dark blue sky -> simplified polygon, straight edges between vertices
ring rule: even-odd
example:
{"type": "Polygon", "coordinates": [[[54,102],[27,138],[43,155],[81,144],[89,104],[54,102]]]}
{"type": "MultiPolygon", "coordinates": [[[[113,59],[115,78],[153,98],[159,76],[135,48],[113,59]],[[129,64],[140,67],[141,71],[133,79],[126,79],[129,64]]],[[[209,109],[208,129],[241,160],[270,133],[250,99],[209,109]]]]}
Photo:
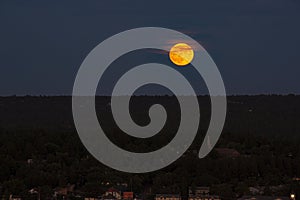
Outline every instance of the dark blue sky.
{"type": "Polygon", "coordinates": [[[99,43],[112,35],[128,29],[147,26],[156,26],[170,28],[187,33],[202,44],[215,60],[223,77],[226,89],[229,94],[290,93],[300,93],[299,77],[300,73],[300,0],[239,0],[181,1],[177,0],[167,1],[114,0],[108,1],[83,1],[74,0],[70,1],[54,0],[0,0],[0,95],[23,95],[27,94],[36,95],[70,95],[76,73],[85,56],[99,43]]]}

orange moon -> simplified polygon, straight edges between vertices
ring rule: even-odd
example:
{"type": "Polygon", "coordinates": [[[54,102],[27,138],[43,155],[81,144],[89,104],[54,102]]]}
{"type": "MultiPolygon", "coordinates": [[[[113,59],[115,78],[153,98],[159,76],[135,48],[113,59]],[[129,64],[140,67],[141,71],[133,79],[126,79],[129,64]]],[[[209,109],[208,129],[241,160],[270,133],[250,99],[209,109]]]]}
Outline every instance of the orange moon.
{"type": "Polygon", "coordinates": [[[169,56],[170,60],[176,65],[180,66],[184,66],[188,64],[192,61],[194,56],[194,52],[192,48],[192,47],[187,44],[183,43],[177,43],[170,49],[169,56]]]}

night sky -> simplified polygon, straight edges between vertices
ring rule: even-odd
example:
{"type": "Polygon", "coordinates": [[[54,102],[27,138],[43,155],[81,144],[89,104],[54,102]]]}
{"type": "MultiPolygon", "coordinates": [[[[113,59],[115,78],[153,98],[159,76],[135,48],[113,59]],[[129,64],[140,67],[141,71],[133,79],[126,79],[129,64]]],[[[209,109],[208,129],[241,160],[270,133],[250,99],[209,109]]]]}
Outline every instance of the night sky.
{"type": "MultiPolygon", "coordinates": [[[[151,26],[170,28],[186,33],[198,41],[210,54],[219,68],[228,94],[277,94],[300,93],[299,75],[300,71],[300,0],[238,0],[182,1],[176,0],[168,1],[114,0],[106,1],[98,0],[94,1],[30,0],[0,0],[0,95],[71,95],[73,84],[77,71],[83,60],[94,47],[107,38],[122,31],[133,28],[151,26]]],[[[143,60],[144,56],[138,56],[136,60],[143,60]]]]}

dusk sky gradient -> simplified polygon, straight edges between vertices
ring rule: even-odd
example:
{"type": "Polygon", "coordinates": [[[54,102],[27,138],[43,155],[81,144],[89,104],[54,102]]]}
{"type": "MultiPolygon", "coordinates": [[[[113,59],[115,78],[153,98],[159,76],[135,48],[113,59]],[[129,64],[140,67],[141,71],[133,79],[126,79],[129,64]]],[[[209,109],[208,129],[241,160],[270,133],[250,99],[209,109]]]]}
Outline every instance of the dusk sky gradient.
{"type": "Polygon", "coordinates": [[[102,41],[111,36],[125,30],[134,28],[151,26],[168,28],[180,31],[189,35],[198,41],[210,54],[219,68],[228,94],[277,94],[300,93],[299,75],[300,71],[300,0],[239,0],[181,1],[177,0],[169,1],[112,0],[108,1],[95,0],[91,1],[67,0],[0,0],[0,95],[71,95],[73,84],[77,71],[83,60],[92,49],[102,41]]]}

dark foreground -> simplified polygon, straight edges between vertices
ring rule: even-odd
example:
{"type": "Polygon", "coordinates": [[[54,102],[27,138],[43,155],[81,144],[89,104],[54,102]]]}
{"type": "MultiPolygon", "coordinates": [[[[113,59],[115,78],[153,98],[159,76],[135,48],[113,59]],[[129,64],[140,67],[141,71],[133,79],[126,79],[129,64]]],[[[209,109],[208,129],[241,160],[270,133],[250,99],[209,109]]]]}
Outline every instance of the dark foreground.
{"type": "MultiPolygon", "coordinates": [[[[300,174],[300,96],[265,96],[234,96],[228,97],[228,114],[224,130],[215,149],[205,159],[198,159],[197,154],[209,122],[210,110],[209,98],[205,96],[199,97],[201,112],[201,119],[199,133],[193,144],[183,157],[168,167],[159,171],[145,174],[129,174],[116,171],[103,165],[90,156],[81,143],[73,124],[71,106],[71,97],[0,97],[0,197],[7,198],[12,194],[27,199],[53,199],[54,193],[56,198],[83,199],[83,197],[97,197],[101,196],[112,187],[122,191],[133,191],[136,198],[147,199],[153,199],[156,194],[180,194],[184,200],[188,198],[188,187],[205,186],[210,188],[210,194],[219,196],[223,199],[234,199],[246,195],[269,195],[288,196],[294,191],[298,197],[300,174]]],[[[147,114],[149,106],[155,103],[161,103],[167,110],[169,118],[165,126],[160,133],[150,139],[139,139],[128,136],[116,127],[111,114],[108,97],[97,97],[97,103],[96,107],[100,123],[104,126],[108,137],[117,145],[128,150],[138,152],[147,152],[160,148],[170,141],[175,134],[178,127],[180,110],[175,97],[133,97],[131,104],[132,117],[139,125],[146,125],[149,121],[147,114]]]]}

